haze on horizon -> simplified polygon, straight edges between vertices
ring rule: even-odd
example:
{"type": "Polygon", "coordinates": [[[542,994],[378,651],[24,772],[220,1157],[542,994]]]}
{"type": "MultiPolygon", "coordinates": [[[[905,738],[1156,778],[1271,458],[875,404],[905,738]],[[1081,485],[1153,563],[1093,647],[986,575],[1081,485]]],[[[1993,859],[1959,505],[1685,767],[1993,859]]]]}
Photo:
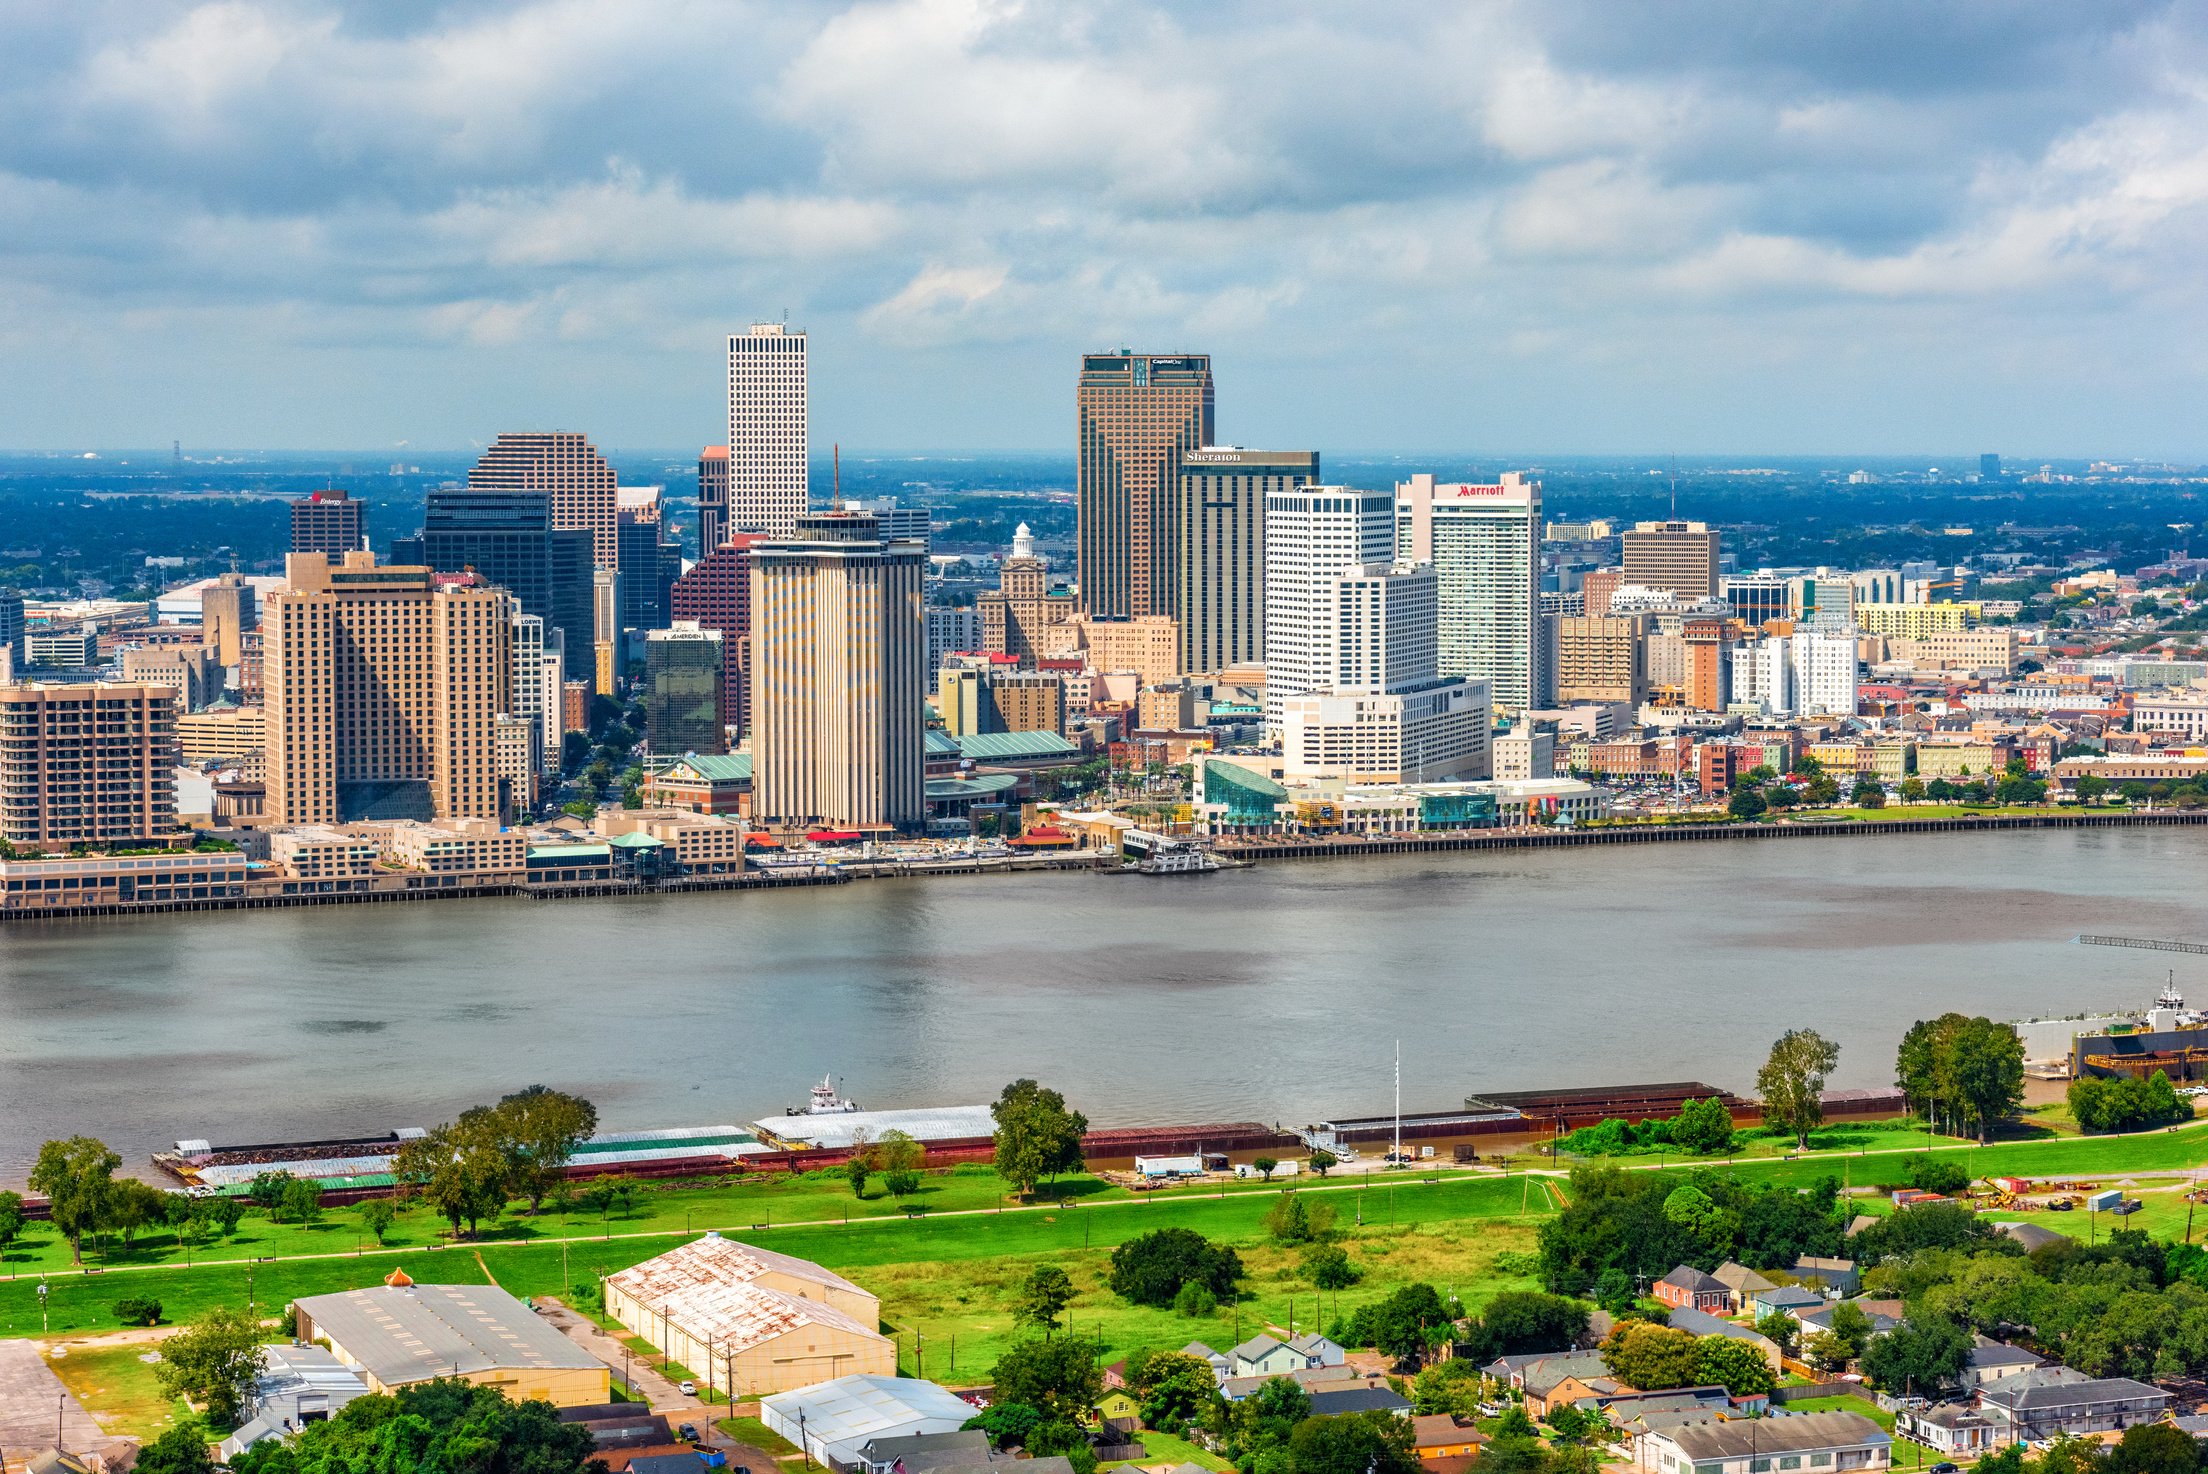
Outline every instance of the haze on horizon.
{"type": "Polygon", "coordinates": [[[0,0],[0,446],[24,450],[161,445],[461,449],[507,428],[573,427],[610,446],[691,446],[721,437],[724,332],[786,312],[812,333],[814,437],[824,445],[1036,449],[1069,444],[1077,354],[1122,345],[1214,355],[1222,439],[1275,446],[1548,448],[1558,453],[1906,454],[1936,450],[2208,460],[2199,407],[2208,337],[2208,14],[2173,4],[1499,4],[1444,7],[903,0],[834,5],[693,0],[326,3],[0,0]]]}

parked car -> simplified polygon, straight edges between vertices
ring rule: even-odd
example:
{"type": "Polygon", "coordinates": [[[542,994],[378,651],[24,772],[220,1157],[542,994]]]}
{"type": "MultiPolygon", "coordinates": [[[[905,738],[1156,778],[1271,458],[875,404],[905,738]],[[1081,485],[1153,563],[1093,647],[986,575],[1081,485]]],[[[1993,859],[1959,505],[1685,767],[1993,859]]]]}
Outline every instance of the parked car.
{"type": "Polygon", "coordinates": [[[680,1441],[688,1443],[696,1443],[700,1441],[700,1434],[695,1425],[690,1423],[682,1423],[677,1430],[677,1436],[680,1441]]]}
{"type": "Polygon", "coordinates": [[[696,1383],[691,1380],[684,1380],[679,1385],[679,1391],[685,1396],[695,1396],[697,1391],[696,1383]]]}

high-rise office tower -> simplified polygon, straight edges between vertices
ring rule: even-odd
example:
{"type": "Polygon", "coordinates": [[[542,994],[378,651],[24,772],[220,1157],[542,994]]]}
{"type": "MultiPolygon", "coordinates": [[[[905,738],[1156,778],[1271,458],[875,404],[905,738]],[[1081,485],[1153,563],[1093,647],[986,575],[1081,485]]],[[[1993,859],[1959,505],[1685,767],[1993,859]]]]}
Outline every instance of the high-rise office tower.
{"type": "Polygon", "coordinates": [[[669,595],[681,572],[681,546],[667,534],[662,518],[661,487],[620,487],[617,505],[621,612],[623,627],[628,630],[650,630],[666,627],[670,620],[669,595]]]}
{"type": "Polygon", "coordinates": [[[697,500],[700,516],[699,556],[701,560],[722,544],[728,530],[730,461],[728,446],[703,447],[698,465],[697,500]]]}
{"type": "Polygon", "coordinates": [[[1790,641],[1796,704],[1801,715],[1857,715],[1859,698],[1858,632],[1851,626],[1797,630],[1790,641]]]}
{"type": "Polygon", "coordinates": [[[472,572],[515,595],[523,612],[541,617],[548,631],[558,630],[570,676],[587,675],[592,632],[591,597],[595,535],[582,529],[556,527],[551,492],[446,486],[429,491],[419,540],[398,540],[393,556],[413,556],[438,573],[472,572]]]}
{"type": "Polygon", "coordinates": [[[536,491],[550,494],[551,527],[563,530],[587,530],[592,536],[594,566],[610,570],[617,568],[615,472],[585,435],[573,432],[501,433],[469,472],[469,488],[490,491],[536,491]]]}
{"type": "Polygon", "coordinates": [[[618,575],[610,569],[594,569],[592,594],[594,678],[598,695],[615,696],[618,680],[623,675],[621,653],[626,641],[621,615],[618,575]]]}
{"type": "Polygon", "coordinates": [[[645,704],[647,753],[674,758],[690,753],[717,754],[728,751],[722,715],[723,636],[717,631],[701,629],[695,622],[683,621],[670,628],[654,629],[645,635],[645,704]]]}
{"type": "Polygon", "coordinates": [[[788,535],[809,506],[807,337],[803,330],[767,322],[728,337],[727,531],[760,532],[776,536],[788,535]]]}
{"type": "Polygon", "coordinates": [[[1065,622],[1074,611],[1073,599],[1051,593],[1048,561],[1036,554],[1034,540],[1025,522],[1016,527],[1011,554],[1000,562],[999,590],[981,592],[975,600],[981,623],[981,650],[1014,655],[1027,664],[1039,658],[1045,628],[1065,622]]]}
{"type": "Polygon", "coordinates": [[[1320,458],[1317,452],[1279,452],[1205,446],[1182,453],[1172,497],[1173,542],[1177,564],[1173,587],[1181,643],[1180,666],[1186,672],[1212,672],[1249,665],[1264,659],[1264,521],[1267,495],[1320,481],[1320,458]]]}
{"type": "Polygon", "coordinates": [[[287,587],[267,599],[263,630],[267,818],[273,824],[345,822],[369,818],[503,818],[497,719],[512,710],[511,595],[472,577],[441,580],[426,566],[381,566],[364,550],[336,562],[319,553],[287,558],[287,587]]]}
{"type": "Polygon", "coordinates": [[[175,694],[164,684],[87,683],[0,685],[0,840],[29,847],[82,844],[97,847],[159,838],[177,831],[173,774],[178,758],[175,694]]]}
{"type": "Polygon", "coordinates": [[[4,648],[10,656],[15,669],[20,669],[27,664],[27,652],[25,602],[20,592],[10,589],[0,589],[0,648],[4,648]]]}
{"type": "Polygon", "coordinates": [[[1711,712],[1723,712],[1730,701],[1730,655],[1738,623],[1723,617],[1690,617],[1683,621],[1682,633],[1686,648],[1686,703],[1690,709],[1711,712]]]}
{"type": "Polygon", "coordinates": [[[1715,597],[1719,590],[1719,533],[1705,523],[1673,520],[1639,523],[1622,535],[1622,583],[1672,592],[1694,601],[1715,597]]]}
{"type": "Polygon", "coordinates": [[[563,733],[560,691],[564,673],[561,668],[562,631],[547,628],[542,617],[522,612],[516,599],[510,608],[511,636],[511,713],[532,723],[534,752],[539,770],[557,771],[563,733]]]}
{"type": "Polygon", "coordinates": [[[982,622],[978,610],[972,607],[929,605],[925,612],[926,636],[926,670],[939,672],[948,654],[983,650],[982,622]]]}
{"type": "Polygon", "coordinates": [[[671,616],[722,634],[722,724],[742,732],[750,730],[750,658],[752,627],[752,549],[765,538],[761,533],[736,533],[700,560],[675,583],[670,596],[671,616]]]}
{"type": "Polygon", "coordinates": [[[259,628],[259,608],[256,588],[242,575],[234,572],[218,576],[202,595],[202,641],[215,650],[220,664],[226,668],[240,667],[246,659],[246,633],[259,628]]]}
{"type": "Polygon", "coordinates": [[[1385,493],[1316,484],[1268,493],[1265,515],[1265,609],[1266,711],[1268,731],[1278,738],[1286,697],[1330,688],[1334,683],[1335,580],[1344,571],[1356,565],[1391,563],[1395,543],[1394,498],[1385,493]]]}
{"type": "Polygon", "coordinates": [[[1637,709],[1647,696],[1645,638],[1648,616],[1637,614],[1562,616],[1557,622],[1557,703],[1624,703],[1637,709]]]}
{"type": "Polygon", "coordinates": [[[365,505],[343,490],[327,489],[290,502],[290,552],[324,552],[334,557],[368,546],[365,505]]]}
{"type": "Polygon", "coordinates": [[[927,687],[922,614],[924,559],[917,544],[886,541],[870,517],[831,513],[802,515],[790,537],[763,542],[754,549],[754,817],[778,827],[911,828],[924,823],[922,706],[927,687]]]}
{"type": "Polygon", "coordinates": [[[881,525],[883,536],[892,540],[919,542],[925,551],[931,543],[932,517],[928,507],[894,497],[878,497],[866,499],[845,499],[836,510],[873,516],[881,525]]]}
{"type": "Polygon", "coordinates": [[[1083,612],[1107,618],[1173,614],[1174,557],[1170,502],[1182,455],[1213,443],[1214,390],[1207,355],[1142,356],[1126,350],[1083,357],[1077,392],[1077,442],[1078,579],[1083,612]]]}
{"type": "Polygon", "coordinates": [[[1440,674],[1486,680],[1495,708],[1517,712],[1547,701],[1539,595],[1542,518],[1542,483],[1508,472],[1495,484],[1440,483],[1423,472],[1395,487],[1397,556],[1408,562],[1431,562],[1438,580],[1437,615],[1440,674]]]}
{"type": "Polygon", "coordinates": [[[1983,453],[1979,458],[1979,479],[1983,482],[1999,482],[2002,478],[2001,456],[1997,453],[1983,453]]]}

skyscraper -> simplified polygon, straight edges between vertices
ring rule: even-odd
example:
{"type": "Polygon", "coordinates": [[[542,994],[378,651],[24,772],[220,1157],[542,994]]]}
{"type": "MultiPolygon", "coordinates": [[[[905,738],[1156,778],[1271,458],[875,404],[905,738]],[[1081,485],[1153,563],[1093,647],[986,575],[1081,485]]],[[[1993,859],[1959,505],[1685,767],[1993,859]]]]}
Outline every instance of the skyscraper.
{"type": "Polygon", "coordinates": [[[681,573],[681,545],[668,536],[663,522],[662,487],[619,487],[617,503],[621,613],[624,629],[646,631],[666,627],[670,619],[670,591],[681,573]]]}
{"type": "Polygon", "coordinates": [[[267,817],[271,824],[346,822],[366,818],[505,817],[497,742],[497,718],[512,711],[511,595],[476,578],[443,582],[426,566],[381,566],[364,550],[335,563],[323,554],[292,555],[287,561],[287,587],[268,598],[263,622],[267,817]]]}
{"type": "Polygon", "coordinates": [[[243,575],[233,572],[218,576],[202,595],[202,636],[204,643],[215,649],[219,663],[227,669],[242,666],[246,656],[246,633],[259,627],[259,605],[256,589],[243,575]]]}
{"type": "Polygon", "coordinates": [[[1279,737],[1286,697],[1331,688],[1335,681],[1335,581],[1342,572],[1357,565],[1391,563],[1395,538],[1393,498],[1387,494],[1336,486],[1311,485],[1268,493],[1265,515],[1265,607],[1266,712],[1268,732],[1279,737]]]}
{"type": "Polygon", "coordinates": [[[690,753],[717,754],[727,751],[722,709],[723,636],[717,631],[701,629],[695,622],[683,621],[673,627],[648,631],[645,640],[645,705],[647,750],[651,755],[673,757],[690,753]]]}
{"type": "Polygon", "coordinates": [[[808,507],[807,337],[803,331],[768,322],[728,337],[728,409],[726,531],[761,532],[776,536],[788,535],[808,507]]]}
{"type": "Polygon", "coordinates": [[[1179,622],[1183,671],[1212,672],[1251,664],[1264,659],[1264,533],[1266,496],[1321,480],[1318,452],[1276,452],[1205,446],[1181,455],[1173,493],[1173,536],[1177,562],[1173,610],[1179,622]]]}
{"type": "Polygon", "coordinates": [[[1622,583],[1672,592],[1694,601],[1714,597],[1719,593],[1718,559],[1720,535],[1705,523],[1674,520],[1639,523],[1622,535],[1622,583]]]}
{"type": "Polygon", "coordinates": [[[703,558],[721,545],[728,529],[729,483],[730,466],[728,446],[709,446],[702,449],[698,466],[697,500],[700,516],[699,558],[703,558]]]}
{"type": "Polygon", "coordinates": [[[177,831],[173,773],[178,756],[176,695],[165,684],[85,683],[0,685],[0,841],[32,847],[79,844],[95,847],[164,837],[177,831]]]}
{"type": "Polygon", "coordinates": [[[1984,453],[1979,456],[1979,478],[1981,482],[1999,482],[2002,478],[2001,456],[1997,453],[1984,453]]]}
{"type": "Polygon", "coordinates": [[[800,516],[790,537],[763,542],[754,549],[754,816],[778,827],[911,828],[924,823],[922,706],[927,687],[922,616],[924,559],[917,544],[886,541],[871,517],[831,513],[800,516]]]}
{"type": "Polygon", "coordinates": [[[750,729],[750,659],[752,624],[752,549],[765,538],[758,533],[736,533],[690,568],[676,582],[670,595],[671,618],[693,622],[701,628],[722,634],[723,677],[721,691],[723,724],[744,733],[750,729]]]}
{"type": "Polygon", "coordinates": [[[589,674],[592,628],[590,599],[593,575],[594,535],[579,528],[559,529],[554,521],[554,494],[543,490],[484,489],[474,487],[442,486],[428,492],[423,529],[417,545],[401,539],[394,556],[418,556],[426,566],[439,573],[472,572],[515,595],[523,612],[542,617],[548,631],[558,630],[566,669],[571,677],[589,674]]]}
{"type": "Polygon", "coordinates": [[[1035,553],[1034,541],[1026,523],[1017,525],[1010,555],[1000,561],[999,590],[981,592],[975,600],[981,626],[980,649],[1013,655],[1031,664],[1040,656],[1044,629],[1065,622],[1074,611],[1072,599],[1051,593],[1048,561],[1035,553]]]}
{"type": "Polygon", "coordinates": [[[1437,624],[1440,674],[1486,680],[1496,708],[1514,712],[1541,705],[1548,699],[1539,594],[1542,511],[1541,483],[1509,472],[1496,484],[1441,483],[1423,472],[1397,485],[1395,495],[1397,555],[1407,562],[1432,562],[1438,579],[1437,624]]]}
{"type": "Polygon", "coordinates": [[[1078,574],[1083,612],[1109,619],[1174,613],[1171,498],[1182,455],[1212,443],[1214,393],[1209,358],[1205,355],[1152,356],[1121,352],[1084,356],[1077,391],[1078,481],[1078,574]]]}
{"type": "Polygon", "coordinates": [[[1637,614],[1562,616],[1557,622],[1557,700],[1560,704],[1591,703],[1623,703],[1637,709],[1647,696],[1645,638],[1648,616],[1637,614]]]}
{"type": "Polygon", "coordinates": [[[502,433],[469,472],[468,487],[488,491],[535,491],[549,493],[552,528],[587,530],[592,536],[594,566],[610,570],[618,567],[615,505],[616,477],[612,468],[583,434],[572,432],[502,433]]]}
{"type": "Polygon", "coordinates": [[[0,588],[0,648],[4,648],[11,658],[13,667],[20,670],[27,662],[25,604],[21,592],[11,589],[0,588]]]}
{"type": "Polygon", "coordinates": [[[343,490],[327,489],[290,502],[290,551],[326,553],[335,556],[367,546],[365,505],[343,490]]]}

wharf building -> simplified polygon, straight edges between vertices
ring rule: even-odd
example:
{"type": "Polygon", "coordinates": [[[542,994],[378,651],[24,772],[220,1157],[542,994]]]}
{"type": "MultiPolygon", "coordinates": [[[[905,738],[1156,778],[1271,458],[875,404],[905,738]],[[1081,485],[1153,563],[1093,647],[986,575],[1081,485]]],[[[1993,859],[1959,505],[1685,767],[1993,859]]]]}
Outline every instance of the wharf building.
{"type": "Polygon", "coordinates": [[[0,839],[25,849],[80,845],[95,847],[162,841],[177,829],[173,772],[177,761],[176,700],[171,688],[154,683],[96,683],[60,685],[37,683],[0,686],[0,839]]]}
{"type": "Polygon", "coordinates": [[[755,532],[788,537],[809,507],[807,338],[804,330],[765,322],[728,337],[728,426],[725,515],[720,532],[755,532]]]}
{"type": "Polygon", "coordinates": [[[1276,740],[1284,729],[1286,698],[1335,686],[1336,577],[1345,571],[1371,564],[1389,564],[1395,551],[1394,498],[1385,493],[1316,484],[1268,494],[1265,518],[1265,596],[1266,728],[1276,740]]]}
{"type": "Polygon", "coordinates": [[[550,495],[551,527],[560,530],[583,530],[591,533],[594,567],[610,571],[619,567],[616,531],[616,476],[611,466],[583,434],[571,432],[501,433],[469,472],[468,487],[483,491],[540,491],[550,495]]]}
{"type": "Polygon", "coordinates": [[[872,517],[831,513],[801,515],[791,536],[754,547],[754,814],[762,823],[786,829],[917,829],[925,823],[922,716],[926,686],[922,611],[925,559],[919,544],[887,540],[872,517]]]}
{"type": "Polygon", "coordinates": [[[395,540],[392,566],[422,565],[442,574],[473,574],[512,593],[523,612],[543,619],[548,637],[556,632],[569,678],[587,675],[591,669],[594,533],[582,528],[559,528],[551,491],[487,489],[471,485],[434,488],[428,493],[423,530],[417,538],[395,540]]]}
{"type": "Polygon", "coordinates": [[[670,593],[670,617],[720,634],[723,665],[721,686],[722,724],[742,734],[750,729],[750,668],[752,615],[752,552],[765,535],[756,533],[732,533],[677,579],[670,593]]]}
{"type": "Polygon", "coordinates": [[[367,529],[365,505],[344,490],[327,489],[290,502],[290,551],[296,553],[324,553],[336,556],[367,547],[367,529]]]}
{"type": "Polygon", "coordinates": [[[1671,520],[1638,523],[1621,536],[1621,556],[1623,583],[1668,591],[1692,601],[1716,597],[1720,589],[1718,569],[1719,534],[1705,523],[1671,520]]]}
{"type": "Polygon", "coordinates": [[[500,817],[509,811],[498,763],[497,717],[512,712],[511,599],[504,591],[478,583],[441,584],[425,566],[378,566],[370,553],[356,551],[337,564],[319,553],[287,558],[288,587],[268,599],[263,628],[266,813],[271,825],[328,824],[372,818],[500,817]]]}
{"type": "Polygon", "coordinates": [[[1549,704],[1540,597],[1542,483],[1509,472],[1496,484],[1441,483],[1423,472],[1396,486],[1396,556],[1410,562],[1431,563],[1438,579],[1437,618],[1440,675],[1487,681],[1498,709],[1517,712],[1549,704]]]}
{"type": "Polygon", "coordinates": [[[1264,660],[1265,573],[1265,509],[1268,496],[1321,482],[1320,454],[1307,451],[1268,451],[1207,445],[1182,453],[1174,483],[1173,528],[1176,562],[1172,613],[1178,621],[1179,667],[1182,671],[1213,672],[1250,666],[1264,660]]]}
{"type": "Polygon", "coordinates": [[[1213,443],[1214,388],[1208,355],[1152,355],[1123,350],[1116,353],[1084,355],[1077,387],[1077,444],[1078,578],[1083,612],[1108,619],[1174,613],[1173,491],[1183,456],[1213,443]]]}

